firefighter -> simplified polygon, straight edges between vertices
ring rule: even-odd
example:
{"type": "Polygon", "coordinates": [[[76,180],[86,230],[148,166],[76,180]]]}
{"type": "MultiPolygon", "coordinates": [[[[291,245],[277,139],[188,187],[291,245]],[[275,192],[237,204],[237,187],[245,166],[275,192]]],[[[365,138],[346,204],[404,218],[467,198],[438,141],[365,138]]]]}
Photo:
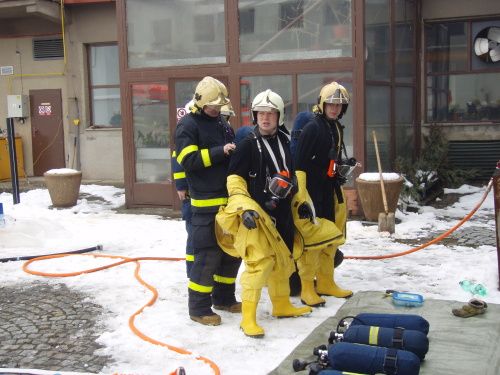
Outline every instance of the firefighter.
{"type": "Polygon", "coordinates": [[[264,329],[256,323],[256,312],[262,289],[266,284],[273,307],[272,315],[278,317],[291,317],[304,315],[312,312],[310,307],[294,307],[290,301],[289,277],[295,268],[291,252],[293,244],[294,232],[291,203],[294,185],[292,181],[292,160],[289,147],[289,136],[277,127],[284,124],[284,103],[279,95],[268,89],[255,97],[252,103],[253,122],[258,126],[242,140],[230,161],[228,183],[229,201],[227,207],[222,207],[217,216],[217,224],[223,229],[217,233],[222,248],[232,254],[241,256],[245,264],[245,270],[241,276],[242,294],[242,318],[240,326],[245,335],[256,338],[264,336],[264,329]],[[232,236],[227,245],[224,244],[224,238],[228,234],[232,236]]]}
{"type": "MultiPolygon", "coordinates": [[[[304,127],[299,137],[295,157],[295,164],[298,189],[296,196],[299,217],[303,220],[308,219],[314,221],[320,218],[333,223],[342,232],[345,239],[345,228],[347,216],[345,197],[342,189],[345,179],[334,171],[334,165],[342,159],[342,153],[345,149],[343,137],[343,127],[339,121],[346,111],[349,103],[349,94],[343,86],[336,82],[331,82],[323,87],[320,92],[317,105],[313,108],[314,116],[304,127]]],[[[334,281],[334,260],[338,245],[329,246],[318,252],[305,252],[297,262],[302,287],[301,296],[302,301],[311,306],[323,305],[326,301],[318,295],[326,295],[344,298],[351,296],[353,291],[340,288],[334,281]],[[316,288],[313,284],[316,277],[316,288]]]]}
{"type": "Polygon", "coordinates": [[[234,133],[224,118],[220,115],[221,107],[229,103],[227,90],[223,83],[212,77],[204,77],[197,85],[193,99],[194,103],[190,112],[180,120],[176,130],[176,141],[177,161],[183,168],[186,174],[192,211],[192,237],[194,260],[189,277],[188,294],[189,315],[193,321],[206,325],[219,325],[222,319],[211,308],[237,313],[241,312],[241,303],[235,299],[235,282],[241,260],[224,253],[217,244],[214,227],[216,214],[220,206],[227,203],[226,178],[230,155],[236,148],[233,142],[234,133]]]}

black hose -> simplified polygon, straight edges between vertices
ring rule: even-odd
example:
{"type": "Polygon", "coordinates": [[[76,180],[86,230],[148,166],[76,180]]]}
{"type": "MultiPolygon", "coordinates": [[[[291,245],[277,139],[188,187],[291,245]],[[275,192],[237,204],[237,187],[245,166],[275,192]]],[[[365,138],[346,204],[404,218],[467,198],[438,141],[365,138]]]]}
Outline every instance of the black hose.
{"type": "Polygon", "coordinates": [[[78,250],[71,251],[58,253],[29,256],[25,256],[6,258],[0,258],[0,263],[5,263],[11,261],[25,261],[44,256],[52,255],[71,254],[80,254],[90,252],[96,250],[102,250],[103,246],[99,244],[95,246],[78,250]]]}

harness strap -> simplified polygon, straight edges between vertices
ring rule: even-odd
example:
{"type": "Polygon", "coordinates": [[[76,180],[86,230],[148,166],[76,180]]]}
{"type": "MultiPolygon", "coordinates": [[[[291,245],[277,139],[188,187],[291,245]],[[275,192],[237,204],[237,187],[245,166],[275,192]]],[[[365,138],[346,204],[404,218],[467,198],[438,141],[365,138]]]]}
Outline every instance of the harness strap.
{"type": "Polygon", "coordinates": [[[392,348],[387,348],[385,356],[383,365],[384,373],[388,375],[396,375],[397,373],[397,350],[392,348]]]}
{"type": "Polygon", "coordinates": [[[394,330],[394,332],[392,340],[392,347],[398,349],[402,349],[404,346],[403,340],[404,328],[400,327],[396,327],[394,330]]]}

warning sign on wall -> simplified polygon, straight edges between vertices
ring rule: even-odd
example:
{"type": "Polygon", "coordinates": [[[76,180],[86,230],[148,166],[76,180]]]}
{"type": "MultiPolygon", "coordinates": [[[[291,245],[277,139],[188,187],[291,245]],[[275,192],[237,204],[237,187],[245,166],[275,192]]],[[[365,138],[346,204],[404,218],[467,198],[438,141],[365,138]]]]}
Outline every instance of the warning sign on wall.
{"type": "Polygon", "coordinates": [[[177,108],[177,121],[178,121],[183,117],[187,114],[185,113],[187,113],[185,108],[183,107],[181,108],[177,108]]]}
{"type": "Polygon", "coordinates": [[[52,115],[52,107],[50,103],[41,103],[38,107],[38,114],[41,116],[48,116],[52,115]]]}

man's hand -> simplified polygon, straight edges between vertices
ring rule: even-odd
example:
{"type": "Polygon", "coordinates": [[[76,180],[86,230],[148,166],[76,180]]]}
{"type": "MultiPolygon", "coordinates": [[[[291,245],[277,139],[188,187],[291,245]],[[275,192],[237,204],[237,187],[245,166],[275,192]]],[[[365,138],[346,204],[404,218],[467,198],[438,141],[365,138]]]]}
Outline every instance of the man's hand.
{"type": "Polygon", "coordinates": [[[236,146],[234,143],[226,143],[228,144],[224,145],[224,149],[223,147],[224,153],[226,155],[230,155],[235,150],[236,146]]]}
{"type": "Polygon", "coordinates": [[[314,216],[313,213],[312,209],[308,203],[302,203],[298,208],[299,219],[309,219],[312,221],[314,216]]]}
{"type": "Polygon", "coordinates": [[[188,194],[187,190],[178,190],[177,193],[180,200],[180,201],[184,201],[188,196],[188,194]]]}
{"type": "Polygon", "coordinates": [[[242,221],[244,226],[249,230],[257,228],[257,225],[255,219],[256,219],[260,218],[257,212],[253,210],[247,210],[243,212],[242,217],[242,221]]]}

